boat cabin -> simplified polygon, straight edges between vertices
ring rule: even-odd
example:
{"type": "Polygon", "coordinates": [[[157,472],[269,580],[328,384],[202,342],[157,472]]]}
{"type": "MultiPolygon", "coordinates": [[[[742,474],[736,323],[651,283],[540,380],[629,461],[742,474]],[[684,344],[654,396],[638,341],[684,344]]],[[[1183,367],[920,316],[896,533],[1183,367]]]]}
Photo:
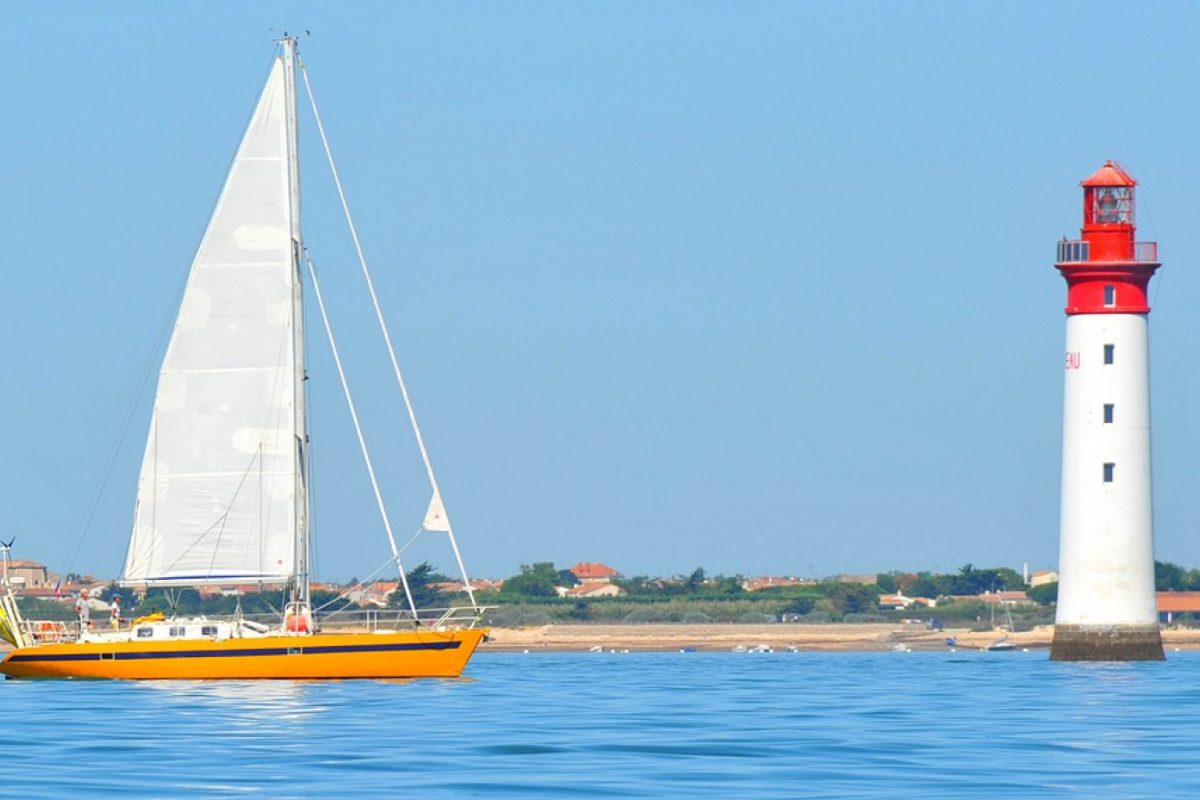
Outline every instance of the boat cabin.
{"type": "Polygon", "coordinates": [[[193,639],[222,640],[232,638],[233,628],[231,623],[200,619],[202,620],[171,620],[140,623],[133,628],[130,638],[135,641],[182,639],[193,639]]]}

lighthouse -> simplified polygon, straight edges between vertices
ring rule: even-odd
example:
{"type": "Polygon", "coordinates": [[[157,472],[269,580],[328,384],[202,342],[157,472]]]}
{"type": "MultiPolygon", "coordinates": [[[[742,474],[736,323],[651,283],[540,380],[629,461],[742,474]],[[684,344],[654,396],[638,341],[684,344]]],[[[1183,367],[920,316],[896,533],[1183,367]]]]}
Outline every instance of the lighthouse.
{"type": "Polygon", "coordinates": [[[1157,618],[1152,533],[1147,286],[1158,266],[1156,243],[1135,241],[1135,181],[1119,164],[1110,161],[1083,182],[1083,225],[1080,239],[1059,241],[1056,267],[1068,282],[1058,602],[1051,656],[1054,660],[1161,660],[1164,656],[1157,618]]]}

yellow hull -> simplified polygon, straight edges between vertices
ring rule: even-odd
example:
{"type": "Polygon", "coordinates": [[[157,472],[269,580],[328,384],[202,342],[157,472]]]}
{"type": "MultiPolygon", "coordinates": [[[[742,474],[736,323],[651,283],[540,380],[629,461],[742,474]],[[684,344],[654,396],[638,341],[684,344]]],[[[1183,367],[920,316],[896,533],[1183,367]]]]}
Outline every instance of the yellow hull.
{"type": "Polygon", "coordinates": [[[0,664],[0,673],[17,678],[168,679],[340,679],[367,678],[458,677],[487,631],[473,629],[437,632],[429,630],[390,633],[320,634],[309,636],[269,636],[255,639],[98,642],[51,644],[15,649],[0,664]]]}

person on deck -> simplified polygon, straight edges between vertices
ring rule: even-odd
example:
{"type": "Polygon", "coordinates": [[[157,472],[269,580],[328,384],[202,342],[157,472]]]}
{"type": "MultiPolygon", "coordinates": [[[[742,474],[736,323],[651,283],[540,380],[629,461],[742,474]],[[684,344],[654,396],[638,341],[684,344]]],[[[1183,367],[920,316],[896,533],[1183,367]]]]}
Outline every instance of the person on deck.
{"type": "Polygon", "coordinates": [[[115,594],[109,608],[112,628],[115,630],[119,630],[121,622],[121,596],[115,594]]]}
{"type": "Polygon", "coordinates": [[[82,589],[75,605],[75,610],[79,619],[81,634],[91,628],[90,617],[90,608],[88,603],[89,593],[87,589],[82,589]]]}

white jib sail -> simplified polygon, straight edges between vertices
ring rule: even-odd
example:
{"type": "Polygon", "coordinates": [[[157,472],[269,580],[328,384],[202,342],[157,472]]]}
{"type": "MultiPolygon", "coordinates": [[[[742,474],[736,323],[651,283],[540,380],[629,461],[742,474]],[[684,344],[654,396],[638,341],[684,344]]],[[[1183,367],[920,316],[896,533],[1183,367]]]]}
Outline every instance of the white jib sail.
{"type": "Polygon", "coordinates": [[[197,585],[201,584],[287,581],[294,571],[297,494],[305,490],[302,474],[303,420],[302,366],[297,363],[296,275],[292,248],[284,69],[281,58],[275,62],[227,178],[190,273],[177,320],[160,373],[152,419],[139,481],[133,533],[123,578],[126,583],[197,585]]]}
{"type": "Polygon", "coordinates": [[[451,530],[444,506],[440,497],[440,493],[435,490],[428,507],[422,526],[426,531],[449,532],[451,530]]]}

